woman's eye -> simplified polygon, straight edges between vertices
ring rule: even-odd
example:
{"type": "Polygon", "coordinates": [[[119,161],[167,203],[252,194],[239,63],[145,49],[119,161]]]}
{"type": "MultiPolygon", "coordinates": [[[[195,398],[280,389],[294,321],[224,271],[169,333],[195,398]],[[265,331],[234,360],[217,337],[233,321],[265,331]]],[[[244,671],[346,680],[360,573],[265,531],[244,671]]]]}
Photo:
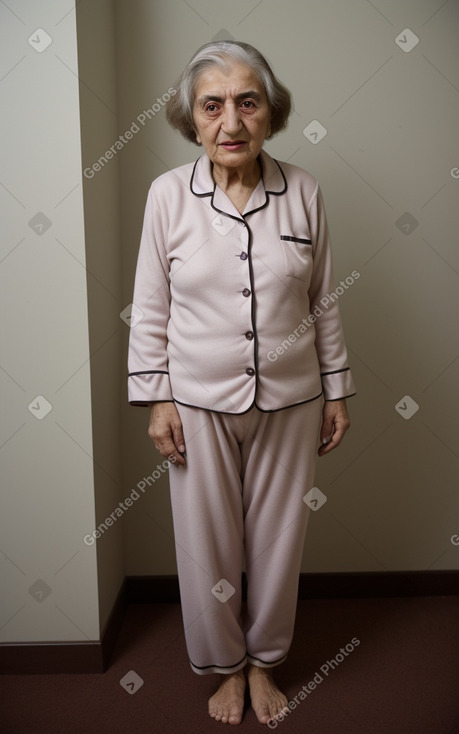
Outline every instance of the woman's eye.
{"type": "Polygon", "coordinates": [[[211,112],[212,113],[216,111],[217,111],[217,105],[213,104],[209,104],[206,109],[207,112],[211,112]]]}
{"type": "Polygon", "coordinates": [[[252,101],[248,100],[244,100],[244,101],[242,104],[242,105],[245,109],[249,109],[253,107],[254,105],[254,103],[252,101]]]}

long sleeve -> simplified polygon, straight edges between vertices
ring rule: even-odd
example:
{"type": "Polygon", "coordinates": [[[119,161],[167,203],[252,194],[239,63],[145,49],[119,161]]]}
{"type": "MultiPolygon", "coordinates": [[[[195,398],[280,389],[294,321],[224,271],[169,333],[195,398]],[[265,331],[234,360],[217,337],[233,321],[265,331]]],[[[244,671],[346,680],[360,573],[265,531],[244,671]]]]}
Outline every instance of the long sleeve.
{"type": "Polygon", "coordinates": [[[340,286],[335,286],[333,275],[332,254],[324,204],[319,186],[317,186],[316,194],[310,205],[308,213],[314,252],[313,260],[314,264],[309,293],[311,314],[315,315],[316,345],[323,391],[326,400],[336,400],[354,395],[356,391],[349,368],[339,309],[339,298],[349,286],[345,281],[340,286]]]}
{"type": "Polygon", "coordinates": [[[169,378],[167,348],[167,328],[170,312],[170,290],[169,265],[164,245],[164,221],[155,198],[155,185],[153,184],[148,194],[136,271],[133,301],[134,307],[133,312],[134,320],[130,330],[128,365],[128,395],[130,404],[142,406],[154,401],[168,401],[173,400],[169,378]]]}

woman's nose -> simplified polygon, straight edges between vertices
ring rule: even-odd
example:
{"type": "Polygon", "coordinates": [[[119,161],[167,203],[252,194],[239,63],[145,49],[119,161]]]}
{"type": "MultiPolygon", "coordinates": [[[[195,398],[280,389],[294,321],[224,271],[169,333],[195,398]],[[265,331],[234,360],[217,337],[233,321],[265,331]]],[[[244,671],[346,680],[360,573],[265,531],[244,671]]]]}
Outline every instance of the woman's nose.
{"type": "Polygon", "coordinates": [[[226,106],[225,107],[223,112],[222,129],[226,134],[233,135],[239,131],[241,126],[241,118],[239,109],[237,105],[231,104],[226,106]]]}

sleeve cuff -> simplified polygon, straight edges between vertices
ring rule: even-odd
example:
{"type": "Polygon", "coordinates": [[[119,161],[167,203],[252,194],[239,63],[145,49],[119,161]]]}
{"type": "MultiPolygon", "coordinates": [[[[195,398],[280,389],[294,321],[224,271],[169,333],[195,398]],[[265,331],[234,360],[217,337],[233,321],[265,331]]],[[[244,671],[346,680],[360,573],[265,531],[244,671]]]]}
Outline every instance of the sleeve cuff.
{"type": "Polygon", "coordinates": [[[325,400],[329,401],[343,399],[350,397],[356,394],[356,391],[352,376],[349,368],[346,369],[328,373],[323,373],[321,376],[323,393],[325,400]]]}
{"type": "Polygon", "coordinates": [[[138,406],[147,406],[150,402],[161,401],[173,401],[173,398],[168,373],[148,372],[143,373],[131,373],[128,377],[128,400],[131,405],[138,406]]]}

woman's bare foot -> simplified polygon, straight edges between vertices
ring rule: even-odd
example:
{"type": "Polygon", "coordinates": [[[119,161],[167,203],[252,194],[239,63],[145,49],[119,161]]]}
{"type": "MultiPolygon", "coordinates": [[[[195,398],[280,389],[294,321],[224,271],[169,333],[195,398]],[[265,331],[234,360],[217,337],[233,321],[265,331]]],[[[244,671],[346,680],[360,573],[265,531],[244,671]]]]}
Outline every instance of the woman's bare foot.
{"type": "Polygon", "coordinates": [[[235,725],[241,723],[243,714],[246,682],[243,669],[233,674],[220,675],[220,684],[217,691],[209,700],[209,715],[217,721],[235,725]]]}
{"type": "Polygon", "coordinates": [[[273,679],[269,668],[263,668],[249,664],[248,669],[248,679],[252,706],[259,722],[265,724],[287,709],[288,699],[279,689],[273,679]]]}

